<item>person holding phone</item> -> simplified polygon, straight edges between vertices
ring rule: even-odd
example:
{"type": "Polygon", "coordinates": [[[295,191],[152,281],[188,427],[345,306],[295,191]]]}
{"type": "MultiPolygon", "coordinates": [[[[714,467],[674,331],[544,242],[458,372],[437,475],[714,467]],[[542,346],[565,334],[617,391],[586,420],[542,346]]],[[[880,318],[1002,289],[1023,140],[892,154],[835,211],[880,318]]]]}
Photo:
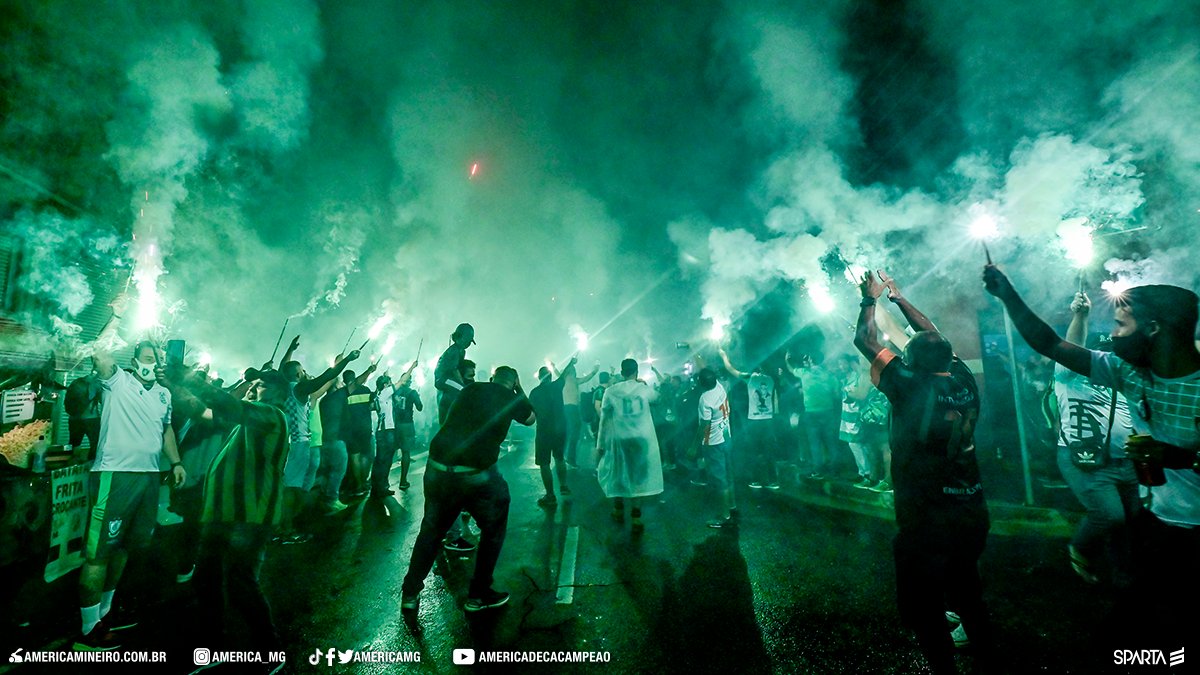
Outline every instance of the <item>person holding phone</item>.
{"type": "Polygon", "coordinates": [[[157,381],[164,375],[156,345],[146,340],[135,345],[129,371],[118,367],[112,352],[126,302],[122,295],[113,304],[114,314],[95,342],[93,364],[101,390],[101,419],[98,449],[89,482],[92,507],[84,540],[84,561],[79,581],[81,630],[73,649],[84,651],[109,651],[119,648],[122,639],[114,632],[138,625],[135,618],[113,611],[115,590],[120,581],[131,550],[141,550],[149,545],[156,525],[162,459],[168,463],[171,483],[177,488],[186,481],[171,423],[171,393],[157,381]]]}

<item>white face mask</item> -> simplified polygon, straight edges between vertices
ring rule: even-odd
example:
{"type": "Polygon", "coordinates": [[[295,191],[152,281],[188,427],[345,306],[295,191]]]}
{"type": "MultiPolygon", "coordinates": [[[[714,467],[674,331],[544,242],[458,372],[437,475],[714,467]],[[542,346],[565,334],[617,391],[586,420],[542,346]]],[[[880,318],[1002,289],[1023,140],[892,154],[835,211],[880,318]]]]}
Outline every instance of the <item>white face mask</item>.
{"type": "Polygon", "coordinates": [[[155,374],[156,362],[151,362],[148,364],[139,360],[135,360],[134,363],[137,376],[144,381],[151,381],[155,379],[155,374]]]}

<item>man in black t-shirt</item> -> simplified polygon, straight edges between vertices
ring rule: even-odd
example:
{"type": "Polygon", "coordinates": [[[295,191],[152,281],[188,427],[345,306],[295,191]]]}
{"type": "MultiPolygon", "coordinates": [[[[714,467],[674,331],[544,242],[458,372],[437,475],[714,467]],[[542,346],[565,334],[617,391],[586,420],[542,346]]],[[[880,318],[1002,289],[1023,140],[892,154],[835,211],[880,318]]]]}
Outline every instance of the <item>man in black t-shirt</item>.
{"type": "Polygon", "coordinates": [[[548,366],[540,368],[538,373],[539,383],[529,394],[529,400],[537,416],[538,421],[535,432],[535,461],[540,471],[546,494],[537,501],[539,506],[547,507],[556,505],[553,475],[551,471],[551,460],[558,476],[560,493],[565,497],[571,494],[566,481],[566,468],[564,462],[564,453],[566,442],[566,419],[563,392],[567,377],[574,377],[576,360],[574,356],[559,377],[554,379],[548,366]]]}
{"type": "Polygon", "coordinates": [[[958,613],[977,656],[990,657],[991,631],[977,565],[986,543],[989,521],[976,460],[973,434],[980,407],[978,388],[972,374],[931,321],[901,296],[893,281],[881,272],[879,280],[868,270],[861,284],[862,301],[854,345],[872,362],[872,380],[893,405],[890,432],[896,519],[900,529],[894,542],[898,601],[901,617],[916,634],[920,646],[935,673],[956,673],[954,646],[944,617],[947,608],[958,613]],[[874,306],[885,288],[917,333],[908,341],[903,360],[879,342],[874,306]]]}
{"type": "Polygon", "coordinates": [[[347,391],[346,404],[342,414],[339,437],[345,444],[348,458],[346,475],[342,486],[351,498],[357,499],[366,496],[369,490],[369,476],[374,456],[372,444],[374,432],[372,421],[372,406],[373,392],[365,385],[366,379],[376,370],[376,364],[372,363],[361,377],[356,377],[353,371],[344,371],[343,376],[347,391]]]}
{"type": "Polygon", "coordinates": [[[423,403],[418,392],[411,387],[410,377],[402,377],[399,384],[394,390],[392,396],[392,409],[395,421],[395,427],[398,445],[401,452],[401,475],[399,485],[400,490],[407,490],[410,486],[407,478],[416,442],[414,411],[423,411],[423,403]]]}
{"type": "Polygon", "coordinates": [[[475,518],[481,530],[475,569],[464,610],[471,612],[502,606],[509,600],[509,594],[492,590],[493,574],[506,533],[510,499],[508,485],[495,466],[511,423],[515,421],[527,426],[532,425],[536,418],[533,409],[521,388],[516,370],[502,365],[494,373],[490,382],[470,384],[462,390],[443,425],[431,441],[424,479],[424,512],[419,533],[413,547],[408,570],[402,585],[401,610],[416,612],[419,594],[438,554],[439,543],[460,512],[465,511],[475,518]]]}
{"type": "Polygon", "coordinates": [[[330,514],[338,513],[348,507],[340,499],[340,488],[346,473],[348,459],[347,448],[341,434],[342,419],[345,409],[349,389],[339,380],[336,387],[324,395],[318,403],[322,435],[320,467],[321,476],[318,482],[320,501],[325,513],[330,514]]]}

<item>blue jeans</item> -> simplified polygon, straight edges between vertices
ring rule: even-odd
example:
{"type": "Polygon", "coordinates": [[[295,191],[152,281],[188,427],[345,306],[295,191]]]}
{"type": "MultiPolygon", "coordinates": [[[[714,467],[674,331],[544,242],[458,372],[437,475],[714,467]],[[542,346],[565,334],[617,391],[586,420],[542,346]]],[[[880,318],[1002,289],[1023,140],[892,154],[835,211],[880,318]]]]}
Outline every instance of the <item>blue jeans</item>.
{"type": "Polygon", "coordinates": [[[705,460],[709,483],[719,492],[732,489],[733,485],[731,456],[732,444],[730,440],[718,444],[701,446],[705,460]]]}
{"type": "Polygon", "coordinates": [[[389,489],[390,485],[390,471],[396,454],[397,429],[379,429],[376,433],[376,452],[371,477],[372,492],[381,493],[389,489]]]}
{"type": "Polygon", "coordinates": [[[480,597],[491,589],[494,572],[506,533],[510,499],[508,484],[495,466],[477,474],[453,474],[427,466],[424,477],[424,512],[419,532],[412,550],[409,566],[402,585],[402,593],[407,596],[415,595],[423,589],[424,583],[441,549],[443,537],[463,510],[476,519],[481,532],[476,557],[475,572],[470,584],[469,597],[480,597]]]}
{"type": "Polygon", "coordinates": [[[324,479],[320,489],[322,500],[328,505],[339,501],[340,488],[346,473],[348,458],[346,444],[342,441],[328,441],[321,446],[322,456],[321,462],[325,467],[324,479]]]}

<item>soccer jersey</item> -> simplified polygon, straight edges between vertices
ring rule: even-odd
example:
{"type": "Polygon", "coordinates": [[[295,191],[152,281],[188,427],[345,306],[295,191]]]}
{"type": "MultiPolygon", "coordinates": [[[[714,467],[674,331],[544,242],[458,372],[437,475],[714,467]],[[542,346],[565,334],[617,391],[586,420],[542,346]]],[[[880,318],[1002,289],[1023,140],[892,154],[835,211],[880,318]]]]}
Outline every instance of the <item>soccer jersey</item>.
{"type": "Polygon", "coordinates": [[[395,419],[397,425],[402,424],[414,424],[414,407],[422,405],[420,396],[417,391],[406,385],[395,389],[392,396],[395,419]]]}
{"type": "Polygon", "coordinates": [[[102,402],[99,447],[92,471],[155,472],[162,470],[160,466],[164,431],[171,418],[171,393],[156,382],[148,388],[132,374],[118,367],[108,380],[100,380],[102,402]]]}
{"type": "Polygon", "coordinates": [[[361,386],[352,392],[348,392],[341,422],[340,436],[341,440],[346,440],[353,436],[368,437],[372,434],[372,422],[371,418],[373,393],[365,386],[361,386]]]}
{"type": "Polygon", "coordinates": [[[900,528],[939,526],[986,521],[987,515],[973,441],[973,434],[980,407],[977,385],[971,372],[956,356],[948,373],[935,374],[915,371],[885,348],[877,356],[872,366],[873,381],[893,405],[890,435],[896,518],[900,528]]]}
{"type": "Polygon", "coordinates": [[[211,464],[205,477],[202,522],[241,523],[276,525],[280,523],[284,483],[284,469],[290,445],[288,431],[284,416],[280,411],[266,404],[238,401],[239,417],[225,444],[211,464]]]}
{"type": "MultiPolygon", "coordinates": [[[[1136,417],[1134,428],[1148,427],[1151,437],[1162,442],[1193,450],[1200,449],[1200,371],[1180,378],[1158,378],[1147,369],[1138,369],[1111,353],[1092,351],[1091,382],[1102,387],[1116,387],[1127,399],[1136,417]]],[[[1165,469],[1166,484],[1151,488],[1151,510],[1161,521],[1184,527],[1200,527],[1200,475],[1191,469],[1165,469]]]]}
{"type": "Polygon", "coordinates": [[[1129,407],[1125,397],[1117,393],[1110,434],[1110,411],[1113,407],[1114,388],[1094,385],[1085,377],[1073,372],[1061,365],[1056,365],[1054,371],[1054,391],[1059,417],[1059,445],[1069,446],[1073,443],[1095,441],[1102,444],[1105,437],[1109,437],[1109,453],[1112,458],[1124,458],[1126,441],[1133,430],[1129,407]]]}
{"type": "Polygon", "coordinates": [[[707,432],[702,441],[702,445],[718,445],[729,440],[731,435],[729,423],[730,409],[728,397],[723,386],[718,382],[713,389],[702,393],[699,398],[698,407],[698,414],[701,425],[707,424],[707,432]]]}
{"type": "Polygon", "coordinates": [[[395,420],[393,412],[393,400],[394,388],[389,386],[377,391],[375,397],[375,403],[378,409],[378,417],[377,428],[387,430],[395,429],[395,420]]]}

